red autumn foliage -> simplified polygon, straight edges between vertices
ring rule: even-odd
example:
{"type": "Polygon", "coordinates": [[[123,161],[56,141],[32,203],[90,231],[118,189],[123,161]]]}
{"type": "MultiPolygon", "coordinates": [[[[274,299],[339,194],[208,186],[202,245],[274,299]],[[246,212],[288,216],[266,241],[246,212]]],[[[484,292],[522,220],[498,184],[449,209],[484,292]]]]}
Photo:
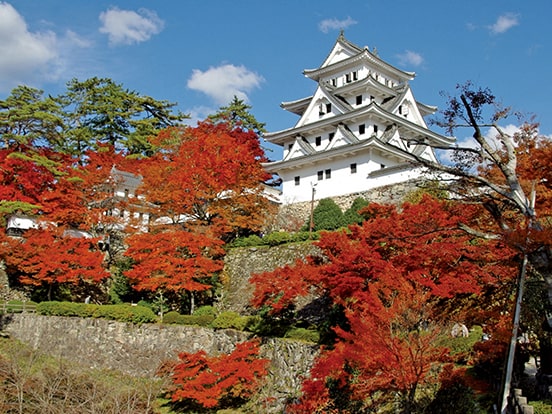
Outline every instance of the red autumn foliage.
{"type": "Polygon", "coordinates": [[[390,291],[385,287],[380,286],[382,281],[372,283],[369,289],[374,293],[364,296],[369,302],[355,302],[346,312],[348,324],[347,329],[335,328],[338,339],[333,346],[324,350],[311,371],[311,378],[303,382],[303,399],[290,410],[295,413],[320,413],[340,409],[345,409],[338,412],[355,412],[355,401],[363,406],[379,407],[387,399],[390,391],[402,396],[406,404],[412,404],[417,388],[435,380],[430,374],[431,370],[449,361],[447,349],[437,343],[443,332],[441,327],[430,318],[431,308],[428,304],[428,295],[407,283],[399,290],[390,291]],[[350,410],[336,402],[337,396],[348,395],[350,410]],[[385,290],[389,294],[381,294],[385,290]]]}
{"type": "Polygon", "coordinates": [[[228,406],[235,402],[243,402],[252,396],[258,388],[261,380],[267,373],[267,367],[269,360],[258,358],[260,346],[258,339],[237,344],[235,350],[229,354],[209,357],[204,350],[196,353],[179,353],[179,362],[174,365],[172,375],[172,387],[170,391],[172,402],[188,403],[192,402],[206,408],[211,408],[224,405],[228,406]]]}
{"type": "Polygon", "coordinates": [[[212,234],[216,236],[247,230],[257,231],[262,227],[266,215],[270,208],[268,201],[262,195],[262,183],[269,177],[260,163],[266,159],[255,132],[229,127],[226,123],[216,124],[202,121],[197,127],[173,128],[163,130],[153,142],[160,150],[157,154],[145,162],[140,171],[144,179],[142,191],[146,198],[157,206],[154,213],[157,217],[170,217],[175,223],[184,221],[188,227],[208,225],[212,234]]]}
{"type": "Polygon", "coordinates": [[[311,378],[304,383],[303,398],[295,408],[298,413],[331,412],[336,409],[354,413],[360,403],[363,407],[376,403],[375,395],[388,395],[389,391],[402,395],[406,413],[412,406],[417,388],[429,381],[437,381],[430,371],[448,362],[448,352],[436,341],[447,321],[447,314],[441,312],[443,304],[458,303],[474,294],[481,294],[510,281],[516,272],[510,261],[516,254],[501,241],[479,239],[463,231],[459,225],[479,216],[476,207],[438,201],[427,196],[418,204],[405,204],[400,211],[393,207],[372,205],[364,213],[367,219],[362,225],[350,227],[348,232],[324,233],[317,244],[321,251],[321,257],[310,257],[291,266],[254,276],[255,290],[253,306],[269,305],[275,314],[292,305],[297,296],[305,295],[311,286],[343,309],[346,323],[334,328],[337,340],[322,352],[311,372],[311,378]],[[344,395],[350,401],[343,406],[344,395]]]}
{"type": "Polygon", "coordinates": [[[223,253],[222,241],[197,233],[193,233],[175,228],[170,228],[166,231],[151,233],[138,233],[129,237],[127,241],[130,246],[124,254],[133,259],[133,267],[125,273],[136,290],[155,291],[159,289],[175,292],[192,291],[203,291],[212,287],[208,282],[211,276],[223,269],[223,261],[219,259],[223,253]]]}
{"type": "Polygon", "coordinates": [[[0,149],[0,189],[0,201],[11,201],[31,204],[47,210],[53,210],[52,202],[47,199],[50,193],[55,190],[58,183],[65,180],[69,172],[70,160],[67,156],[42,148],[30,148],[22,146],[17,149],[0,149]]]}
{"type": "Polygon", "coordinates": [[[120,163],[128,167],[128,162],[123,162],[124,158],[108,147],[102,147],[96,152],[89,152],[86,156],[87,163],[83,165],[65,154],[57,153],[48,149],[19,147],[17,150],[9,149],[0,150],[0,200],[32,204],[35,209],[25,209],[29,212],[39,213],[42,220],[61,225],[66,225],[76,228],[88,229],[99,222],[105,211],[105,200],[113,196],[114,185],[109,186],[111,169],[113,165],[120,163]]]}
{"type": "MultiPolygon", "coordinates": [[[[459,225],[472,213],[469,206],[458,206],[426,197],[418,204],[406,204],[400,212],[392,207],[386,207],[386,214],[382,216],[377,215],[358,226],[352,226],[349,232],[325,232],[317,244],[325,260],[315,257],[308,258],[306,262],[299,261],[293,266],[254,276],[251,282],[255,284],[253,306],[271,305],[276,312],[290,305],[297,296],[305,294],[312,285],[320,292],[327,292],[336,304],[345,305],[352,299],[364,294],[372,281],[385,280],[387,288],[392,289],[404,279],[409,281],[435,297],[446,298],[461,294],[481,293],[484,288],[512,275],[511,269],[502,264],[514,253],[499,241],[487,241],[476,239],[460,229],[459,225]]],[[[376,206],[370,209],[382,210],[376,206]]]]}
{"type": "Polygon", "coordinates": [[[63,235],[63,229],[48,228],[50,229],[32,229],[27,231],[24,239],[5,237],[0,245],[0,256],[4,259],[6,267],[9,273],[16,276],[19,283],[26,285],[41,286],[52,286],[58,284],[67,284],[78,285],[84,282],[91,283],[97,283],[107,278],[109,274],[103,267],[103,253],[90,248],[95,244],[95,239],[76,238],[63,235]]]}

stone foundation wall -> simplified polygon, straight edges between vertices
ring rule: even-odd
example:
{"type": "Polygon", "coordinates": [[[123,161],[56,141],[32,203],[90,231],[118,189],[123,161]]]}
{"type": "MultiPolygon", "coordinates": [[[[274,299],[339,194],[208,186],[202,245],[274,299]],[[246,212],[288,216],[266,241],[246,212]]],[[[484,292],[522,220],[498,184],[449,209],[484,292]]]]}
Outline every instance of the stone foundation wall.
{"type": "Polygon", "coordinates": [[[266,272],[293,263],[298,259],[304,259],[308,256],[316,254],[320,250],[308,242],[271,247],[264,246],[248,248],[238,248],[232,249],[226,254],[223,281],[223,288],[216,304],[217,308],[222,311],[234,311],[243,315],[251,314],[250,302],[253,297],[254,285],[250,283],[250,278],[253,274],[266,272]]]}
{"type": "MultiPolygon", "coordinates": [[[[104,369],[114,369],[134,376],[153,377],[163,361],[176,359],[179,352],[194,352],[204,350],[211,355],[231,352],[236,344],[250,338],[251,334],[233,330],[214,330],[200,327],[154,324],[135,325],[100,319],[45,316],[26,313],[0,316],[0,330],[44,353],[83,364],[91,368],[104,369]]],[[[302,378],[307,376],[318,350],[316,345],[281,339],[267,338],[262,343],[261,356],[271,360],[267,382],[258,401],[264,407],[256,412],[262,413],[281,412],[285,402],[299,395],[302,378]],[[269,408],[266,404],[267,400],[272,401],[269,408]]]]}
{"type": "MultiPolygon", "coordinates": [[[[407,195],[420,188],[423,183],[422,181],[410,181],[381,187],[365,191],[332,198],[343,211],[347,210],[352,204],[355,199],[360,197],[372,202],[382,204],[398,204],[402,203],[407,195]]],[[[301,202],[280,206],[279,212],[272,225],[272,230],[297,231],[302,225],[306,223],[310,215],[311,206],[311,202],[301,202]]],[[[319,200],[315,200],[312,207],[316,207],[319,200]]]]}
{"type": "Polygon", "coordinates": [[[10,288],[8,276],[5,271],[4,267],[4,263],[0,260],[0,301],[20,300],[23,301],[29,299],[25,293],[17,290],[11,289],[10,288]]]}

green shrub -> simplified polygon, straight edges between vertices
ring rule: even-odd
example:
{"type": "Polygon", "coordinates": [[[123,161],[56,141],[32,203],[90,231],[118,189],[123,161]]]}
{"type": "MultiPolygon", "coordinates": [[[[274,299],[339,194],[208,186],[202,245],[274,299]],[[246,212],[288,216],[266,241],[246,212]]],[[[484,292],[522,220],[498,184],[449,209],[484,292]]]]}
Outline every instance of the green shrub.
{"type": "Polygon", "coordinates": [[[205,306],[198,307],[193,313],[194,316],[202,316],[206,315],[209,316],[216,317],[217,313],[215,307],[209,305],[205,305],[205,306]]]}
{"type": "Polygon", "coordinates": [[[226,311],[219,314],[216,318],[211,324],[212,327],[216,329],[233,329],[244,330],[250,323],[250,318],[246,316],[244,317],[240,316],[237,312],[230,311],[226,311]]]}
{"type": "Polygon", "coordinates": [[[87,317],[97,317],[95,316],[98,312],[98,309],[103,305],[91,304],[76,304],[76,309],[77,309],[79,313],[74,316],[87,317]]]}
{"type": "Polygon", "coordinates": [[[254,315],[256,316],[248,316],[243,318],[246,318],[246,325],[244,330],[255,333],[262,334],[263,332],[262,327],[263,329],[263,322],[264,322],[262,317],[258,315],[254,315]]]}
{"type": "Polygon", "coordinates": [[[170,311],[163,315],[163,323],[170,324],[176,324],[180,323],[179,320],[182,315],[175,311],[170,311]]]}
{"type": "Polygon", "coordinates": [[[359,211],[368,206],[369,202],[365,199],[361,197],[357,197],[353,202],[351,206],[347,209],[343,215],[344,223],[346,225],[359,224],[364,221],[364,217],[359,214],[359,211]]]}
{"type": "Polygon", "coordinates": [[[36,312],[39,314],[51,316],[80,316],[80,312],[79,308],[81,304],[77,303],[67,302],[50,301],[48,302],[42,302],[37,305],[36,312]]]}
{"type": "Polygon", "coordinates": [[[265,244],[271,246],[275,246],[287,243],[289,243],[292,239],[290,234],[284,231],[277,231],[279,232],[274,232],[267,235],[262,239],[263,244],[265,244]]]}
{"type": "Polygon", "coordinates": [[[144,323],[155,322],[157,318],[151,309],[140,306],[133,306],[124,304],[118,305],[100,305],[66,302],[59,302],[54,301],[50,302],[42,302],[38,304],[36,310],[38,314],[53,316],[64,316],[87,317],[104,318],[123,322],[138,323],[144,323]]]}
{"type": "Polygon", "coordinates": [[[534,408],[534,414],[552,414],[552,400],[546,400],[542,401],[530,401],[529,404],[530,405],[534,408]]]}
{"type": "Polygon", "coordinates": [[[153,304],[151,302],[144,300],[140,300],[137,304],[137,306],[140,306],[152,309],[153,308],[153,304]]]}
{"type": "MultiPolygon", "coordinates": [[[[313,212],[313,218],[314,230],[318,231],[323,230],[335,230],[345,226],[342,209],[332,199],[326,198],[319,201],[313,212]]],[[[305,225],[305,230],[308,230],[310,226],[310,218],[305,225]]]]}
{"type": "Polygon", "coordinates": [[[422,200],[425,195],[429,195],[437,199],[444,200],[449,199],[449,193],[440,181],[427,181],[421,186],[405,195],[402,202],[407,202],[413,204],[419,204],[422,200]]]}
{"type": "Polygon", "coordinates": [[[143,306],[133,306],[125,304],[119,305],[107,305],[99,306],[94,316],[109,319],[124,322],[135,323],[135,324],[155,322],[158,319],[151,309],[143,306]]]}
{"type": "Polygon", "coordinates": [[[211,315],[180,315],[178,324],[189,325],[195,325],[199,326],[206,327],[210,326],[215,319],[215,317],[211,315]]]}
{"type": "Polygon", "coordinates": [[[291,241],[294,242],[304,242],[310,240],[315,240],[319,239],[320,234],[319,232],[299,231],[300,232],[293,233],[291,236],[291,241]]]}
{"type": "Polygon", "coordinates": [[[252,236],[238,238],[231,243],[232,248],[233,247],[248,247],[259,246],[263,244],[262,240],[259,236],[255,235],[250,235],[252,236]]]}
{"type": "Polygon", "coordinates": [[[320,340],[320,335],[317,331],[304,328],[291,328],[286,332],[284,337],[286,338],[304,341],[316,343],[320,340]]]}

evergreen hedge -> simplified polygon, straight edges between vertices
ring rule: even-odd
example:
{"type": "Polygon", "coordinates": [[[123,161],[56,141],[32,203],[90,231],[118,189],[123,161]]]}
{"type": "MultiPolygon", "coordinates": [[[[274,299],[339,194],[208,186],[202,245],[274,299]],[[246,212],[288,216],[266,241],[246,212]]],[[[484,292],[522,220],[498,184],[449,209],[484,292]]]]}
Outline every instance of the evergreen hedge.
{"type": "Polygon", "coordinates": [[[141,306],[134,306],[126,304],[110,305],[101,305],[67,302],[50,301],[39,303],[36,307],[36,312],[41,315],[54,316],[88,317],[97,318],[103,318],[113,320],[138,324],[156,322],[157,318],[151,309],[141,306]]]}

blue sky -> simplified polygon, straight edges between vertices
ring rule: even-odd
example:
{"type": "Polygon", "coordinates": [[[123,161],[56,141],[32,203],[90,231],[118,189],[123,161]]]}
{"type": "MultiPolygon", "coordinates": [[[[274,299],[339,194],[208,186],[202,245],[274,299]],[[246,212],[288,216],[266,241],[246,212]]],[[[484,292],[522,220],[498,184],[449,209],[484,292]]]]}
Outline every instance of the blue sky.
{"type": "Polygon", "coordinates": [[[202,119],[230,101],[235,94],[252,106],[251,112],[272,132],[295,125],[297,117],[282,110],[279,103],[304,97],[313,93],[316,85],[301,74],[303,70],[318,67],[326,57],[342,28],[347,39],[359,46],[375,47],[383,59],[404,70],[416,72],[417,76],[410,84],[418,101],[444,109],[445,101],[440,92],[454,93],[456,84],[468,81],[489,88],[507,105],[522,113],[535,115],[543,134],[552,135],[552,106],[550,102],[552,66],[552,1],[471,0],[455,1],[430,0],[412,1],[350,0],[343,2],[324,0],[180,0],[139,1],[123,0],[13,0],[0,2],[0,98],[4,99],[15,85],[24,84],[40,88],[53,95],[64,91],[66,82],[73,78],[108,77],[128,88],[157,99],[175,102],[180,110],[196,119],[202,119]]]}

